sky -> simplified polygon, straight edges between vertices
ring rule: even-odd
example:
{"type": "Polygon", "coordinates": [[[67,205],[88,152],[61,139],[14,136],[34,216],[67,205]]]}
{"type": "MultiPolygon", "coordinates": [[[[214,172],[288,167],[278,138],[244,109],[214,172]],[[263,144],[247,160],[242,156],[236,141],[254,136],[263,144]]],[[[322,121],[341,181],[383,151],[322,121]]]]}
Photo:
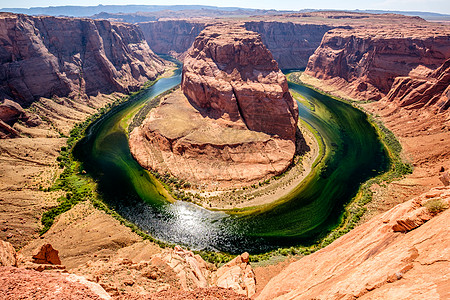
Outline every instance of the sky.
{"type": "Polygon", "coordinates": [[[358,0],[274,0],[233,0],[229,1],[219,0],[192,0],[188,1],[172,0],[157,1],[151,0],[41,0],[37,1],[27,0],[0,0],[0,8],[5,8],[12,7],[17,8],[21,7],[26,8],[40,6],[38,7],[67,5],[88,6],[94,6],[99,4],[108,5],[123,5],[130,4],[153,5],[188,5],[196,4],[201,5],[224,6],[231,6],[251,8],[286,10],[315,9],[340,9],[344,10],[365,9],[390,10],[415,11],[423,11],[450,14],[450,0],[368,0],[364,1],[358,0]]]}

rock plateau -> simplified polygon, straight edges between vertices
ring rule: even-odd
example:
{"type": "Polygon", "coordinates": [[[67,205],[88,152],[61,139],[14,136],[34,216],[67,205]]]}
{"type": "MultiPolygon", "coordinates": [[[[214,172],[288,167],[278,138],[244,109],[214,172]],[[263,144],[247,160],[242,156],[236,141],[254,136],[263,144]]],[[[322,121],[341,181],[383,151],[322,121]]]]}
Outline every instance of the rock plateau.
{"type": "Polygon", "coordinates": [[[296,103],[289,93],[287,82],[270,53],[263,44],[259,35],[239,26],[215,25],[207,27],[196,39],[184,61],[181,89],[183,93],[177,91],[164,98],[160,106],[152,111],[142,125],[134,130],[130,137],[130,144],[133,155],[143,167],[163,173],[170,173],[189,182],[210,189],[216,187],[231,187],[247,185],[283,172],[291,162],[296,149],[295,143],[296,139],[298,113],[296,103]]]}

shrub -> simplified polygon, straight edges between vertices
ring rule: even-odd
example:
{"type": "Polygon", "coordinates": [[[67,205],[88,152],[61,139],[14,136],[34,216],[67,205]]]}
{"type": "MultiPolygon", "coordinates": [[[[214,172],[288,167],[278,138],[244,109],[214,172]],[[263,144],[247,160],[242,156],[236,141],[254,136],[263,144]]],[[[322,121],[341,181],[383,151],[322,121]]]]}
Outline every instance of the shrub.
{"type": "Polygon", "coordinates": [[[428,209],[430,213],[435,214],[436,214],[448,208],[447,204],[443,201],[440,199],[433,199],[426,202],[424,206],[428,209]]]}

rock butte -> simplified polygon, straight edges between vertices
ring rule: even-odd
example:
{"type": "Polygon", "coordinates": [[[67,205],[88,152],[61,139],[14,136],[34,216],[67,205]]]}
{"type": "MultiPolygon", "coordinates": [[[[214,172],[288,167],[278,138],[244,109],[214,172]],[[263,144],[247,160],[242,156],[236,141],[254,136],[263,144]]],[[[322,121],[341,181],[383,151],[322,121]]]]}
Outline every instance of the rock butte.
{"type": "Polygon", "coordinates": [[[170,173],[177,177],[206,189],[238,187],[251,184],[283,172],[290,164],[296,149],[295,143],[296,139],[298,112],[296,103],[289,93],[287,82],[285,77],[257,34],[239,26],[219,25],[205,27],[195,41],[184,61],[181,90],[166,96],[158,108],[152,110],[141,126],[135,129],[130,136],[130,146],[132,154],[142,166],[160,173],[170,173]]]}

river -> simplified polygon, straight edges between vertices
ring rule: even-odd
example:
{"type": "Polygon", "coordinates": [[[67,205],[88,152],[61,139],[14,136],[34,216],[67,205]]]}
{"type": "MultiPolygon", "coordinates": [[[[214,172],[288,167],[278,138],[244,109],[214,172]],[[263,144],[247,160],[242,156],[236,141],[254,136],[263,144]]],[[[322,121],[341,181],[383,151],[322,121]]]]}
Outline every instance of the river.
{"type": "Polygon", "coordinates": [[[325,155],[317,168],[309,177],[278,204],[267,209],[247,214],[229,214],[222,212],[210,211],[190,203],[178,201],[172,203],[167,201],[160,184],[132,158],[129,150],[126,132],[122,120],[148,100],[179,84],[181,80],[181,72],[179,68],[172,77],[160,79],[137,98],[116,107],[96,121],[87,129],[85,138],[78,142],[74,150],[74,156],[82,163],[84,168],[98,183],[98,190],[104,201],[124,217],[155,238],[167,242],[179,244],[200,250],[217,250],[232,253],[261,253],[278,248],[305,245],[312,243],[339,224],[345,204],[353,198],[363,182],[388,170],[389,166],[388,156],[373,127],[368,121],[366,115],[358,109],[301,85],[289,83],[290,89],[301,95],[304,99],[299,105],[299,116],[322,135],[326,150],[325,155]]]}

